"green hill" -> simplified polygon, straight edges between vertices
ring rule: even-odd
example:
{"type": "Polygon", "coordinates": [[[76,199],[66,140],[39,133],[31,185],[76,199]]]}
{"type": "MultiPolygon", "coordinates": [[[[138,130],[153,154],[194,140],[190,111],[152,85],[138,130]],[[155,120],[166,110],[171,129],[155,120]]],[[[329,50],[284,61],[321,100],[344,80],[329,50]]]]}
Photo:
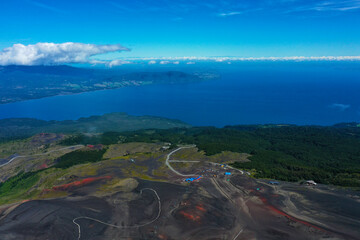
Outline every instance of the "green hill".
{"type": "Polygon", "coordinates": [[[131,116],[124,113],[112,113],[99,116],[93,116],[86,118],[81,118],[77,120],[55,121],[49,121],[27,118],[5,119],[0,119],[0,141],[5,141],[11,139],[15,139],[27,137],[43,132],[62,133],[100,133],[112,131],[120,132],[127,131],[132,131],[142,129],[154,128],[159,129],[165,129],[177,127],[190,127],[190,125],[180,121],[158,117],[148,116],[131,116]]]}

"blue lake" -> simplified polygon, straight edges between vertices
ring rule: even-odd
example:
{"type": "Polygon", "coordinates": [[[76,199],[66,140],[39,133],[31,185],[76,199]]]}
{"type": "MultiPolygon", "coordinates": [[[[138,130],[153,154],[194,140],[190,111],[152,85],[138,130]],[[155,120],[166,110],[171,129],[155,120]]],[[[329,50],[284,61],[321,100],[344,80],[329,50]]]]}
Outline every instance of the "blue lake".
{"type": "MultiPolygon", "coordinates": [[[[125,112],[132,115],[152,115],[178,119],[194,125],[206,125],[221,126],[233,124],[280,123],[328,125],[340,122],[360,121],[360,63],[352,62],[323,63],[319,62],[294,63],[254,63],[219,64],[191,66],[177,66],[175,70],[182,70],[186,72],[211,71],[221,74],[221,79],[185,84],[174,84],[150,85],[92,92],[73,95],[59,96],[0,105],[0,118],[28,117],[49,120],[60,120],[71,119],[113,112],[125,112]]],[[[166,66],[155,70],[159,71],[174,70],[175,66],[166,66]]],[[[147,65],[140,70],[152,70],[147,65]]]]}

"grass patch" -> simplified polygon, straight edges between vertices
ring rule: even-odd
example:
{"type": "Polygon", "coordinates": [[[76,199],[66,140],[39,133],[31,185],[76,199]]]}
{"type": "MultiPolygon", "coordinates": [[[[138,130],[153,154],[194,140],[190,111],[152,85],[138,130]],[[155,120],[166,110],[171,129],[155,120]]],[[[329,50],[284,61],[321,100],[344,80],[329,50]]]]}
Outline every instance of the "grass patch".
{"type": "Polygon", "coordinates": [[[2,204],[7,203],[12,200],[16,200],[32,198],[32,194],[28,191],[40,180],[39,171],[35,172],[28,172],[26,173],[22,172],[13,177],[9,178],[7,181],[0,184],[0,203],[2,204]]]}

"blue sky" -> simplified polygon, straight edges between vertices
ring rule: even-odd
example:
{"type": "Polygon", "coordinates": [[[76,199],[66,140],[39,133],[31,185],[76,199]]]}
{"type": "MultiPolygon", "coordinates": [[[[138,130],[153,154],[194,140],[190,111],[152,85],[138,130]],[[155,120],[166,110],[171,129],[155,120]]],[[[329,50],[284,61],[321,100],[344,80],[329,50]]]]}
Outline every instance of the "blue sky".
{"type": "Polygon", "coordinates": [[[50,42],[57,43],[72,42],[96,44],[121,44],[132,51],[109,53],[102,58],[133,57],[211,56],[262,57],[305,56],[349,56],[360,55],[360,0],[309,0],[305,1],[299,0],[203,0],[132,0],[104,0],[100,1],[82,0],[12,0],[0,2],[0,50],[18,43],[26,45],[41,42],[50,42]]]}

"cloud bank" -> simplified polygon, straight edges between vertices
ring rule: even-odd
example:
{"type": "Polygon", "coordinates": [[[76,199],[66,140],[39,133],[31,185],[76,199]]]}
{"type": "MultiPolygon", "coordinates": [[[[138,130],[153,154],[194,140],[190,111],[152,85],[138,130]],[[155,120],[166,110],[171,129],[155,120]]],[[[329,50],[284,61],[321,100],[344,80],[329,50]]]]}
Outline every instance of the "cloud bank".
{"type": "Polygon", "coordinates": [[[155,57],[131,58],[126,58],[126,60],[131,61],[149,61],[149,63],[154,64],[158,63],[163,64],[178,63],[178,61],[191,61],[188,63],[195,63],[195,61],[206,61],[221,62],[244,61],[360,61],[360,56],[312,56],[308,57],[302,56],[278,57],[246,57],[248,58],[242,57],[204,57],[188,56],[183,57],[155,57]]]}
{"type": "Polygon", "coordinates": [[[78,63],[101,64],[110,67],[119,66],[119,65],[136,63],[140,61],[146,61],[150,64],[159,64],[163,65],[170,64],[179,64],[183,62],[190,64],[201,61],[220,62],[253,61],[339,61],[360,61],[360,56],[320,56],[306,57],[302,56],[280,57],[201,57],[194,56],[182,57],[137,57],[132,57],[108,60],[101,60],[93,58],[93,56],[113,52],[130,51],[129,49],[119,44],[112,44],[102,45],[68,42],[59,44],[53,43],[39,43],[32,45],[15,44],[0,51],[0,66],[13,65],[52,65],[78,63]]]}
{"type": "Polygon", "coordinates": [[[0,51],[0,65],[52,65],[70,63],[98,63],[102,61],[92,60],[91,57],[97,55],[112,52],[129,51],[129,49],[118,44],[99,45],[69,42],[60,44],[52,43],[39,43],[32,45],[15,44],[11,47],[6,48],[0,51]]]}
{"type": "Polygon", "coordinates": [[[348,109],[349,107],[350,109],[350,105],[346,104],[334,103],[335,104],[331,104],[330,107],[336,109],[340,111],[344,111],[348,109]]]}

